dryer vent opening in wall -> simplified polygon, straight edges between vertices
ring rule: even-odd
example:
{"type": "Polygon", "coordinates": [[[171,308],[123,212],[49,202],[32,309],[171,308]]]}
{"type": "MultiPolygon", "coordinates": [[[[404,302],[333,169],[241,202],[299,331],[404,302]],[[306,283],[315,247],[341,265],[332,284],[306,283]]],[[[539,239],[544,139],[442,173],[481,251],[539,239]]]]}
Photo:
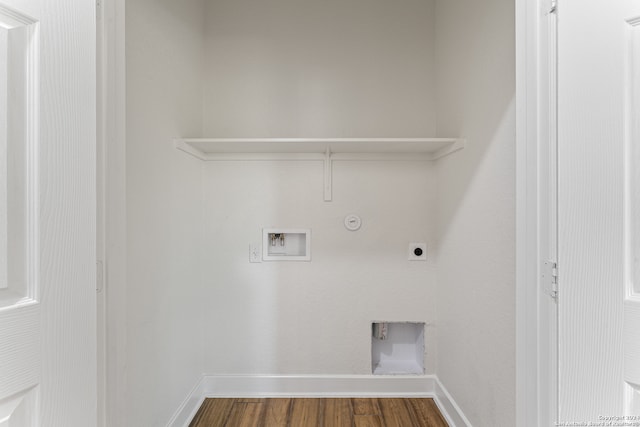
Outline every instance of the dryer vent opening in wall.
{"type": "Polygon", "coordinates": [[[310,249],[311,229],[281,229],[272,228],[268,229],[263,229],[263,261],[311,261],[310,249]]]}
{"type": "Polygon", "coordinates": [[[424,336],[425,323],[399,322],[374,322],[372,326],[372,374],[377,375],[424,375],[424,355],[425,351],[424,336]]]}

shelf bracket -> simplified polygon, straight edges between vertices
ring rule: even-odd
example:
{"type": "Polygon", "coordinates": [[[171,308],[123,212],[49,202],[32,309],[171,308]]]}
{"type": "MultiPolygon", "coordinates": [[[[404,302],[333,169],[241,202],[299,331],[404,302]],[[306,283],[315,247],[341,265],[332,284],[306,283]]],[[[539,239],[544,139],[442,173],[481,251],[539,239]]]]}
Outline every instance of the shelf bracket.
{"type": "Polygon", "coordinates": [[[332,164],[333,162],[330,147],[327,147],[325,154],[324,161],[324,202],[332,202],[332,164]]]}

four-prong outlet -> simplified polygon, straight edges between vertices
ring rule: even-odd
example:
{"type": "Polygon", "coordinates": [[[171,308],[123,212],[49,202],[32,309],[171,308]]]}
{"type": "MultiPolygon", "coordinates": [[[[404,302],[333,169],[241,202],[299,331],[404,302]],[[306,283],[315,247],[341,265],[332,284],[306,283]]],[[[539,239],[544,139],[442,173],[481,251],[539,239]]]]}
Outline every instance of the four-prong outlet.
{"type": "Polygon", "coordinates": [[[408,250],[408,261],[427,261],[427,247],[426,243],[410,243],[408,250]]]}

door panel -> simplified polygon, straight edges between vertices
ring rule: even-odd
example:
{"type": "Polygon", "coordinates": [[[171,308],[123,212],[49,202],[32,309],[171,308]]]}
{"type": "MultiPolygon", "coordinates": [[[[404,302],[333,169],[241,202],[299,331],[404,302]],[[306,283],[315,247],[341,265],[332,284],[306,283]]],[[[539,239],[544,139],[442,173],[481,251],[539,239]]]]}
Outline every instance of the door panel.
{"type": "Polygon", "coordinates": [[[95,2],[91,0],[0,0],[0,169],[0,426],[87,426],[96,424],[96,339],[95,276],[95,138],[95,2]]]}
{"type": "Polygon", "coordinates": [[[40,305],[38,301],[38,245],[37,222],[38,215],[37,172],[37,137],[40,124],[38,114],[39,51],[38,22],[29,16],[0,5],[0,104],[0,361],[0,425],[18,425],[37,426],[37,412],[35,404],[38,398],[40,377],[40,305]]]}
{"type": "Polygon", "coordinates": [[[0,148],[0,309],[32,302],[37,298],[38,241],[37,236],[38,199],[37,190],[38,179],[37,170],[37,137],[39,130],[38,106],[39,56],[38,23],[33,19],[0,5],[0,30],[3,34],[0,50],[0,96],[0,148]]]}
{"type": "Polygon", "coordinates": [[[637,80],[637,69],[630,67],[631,56],[638,57],[637,48],[630,45],[630,19],[640,15],[640,3],[633,0],[613,0],[605,3],[574,0],[558,0],[558,47],[559,63],[558,86],[558,149],[559,191],[558,195],[559,235],[559,422],[601,422],[604,416],[622,416],[632,411],[627,379],[634,371],[623,361],[639,338],[626,326],[635,319],[625,307],[629,307],[627,273],[629,256],[627,199],[629,175],[626,171],[629,111],[629,96],[632,90],[632,81],[637,80]]]}
{"type": "Polygon", "coordinates": [[[625,293],[624,316],[624,378],[626,382],[626,413],[640,415],[640,16],[627,20],[626,37],[627,48],[625,53],[627,66],[626,81],[627,95],[625,104],[626,134],[626,171],[625,178],[626,198],[626,229],[625,234],[627,241],[625,293]]]}
{"type": "Polygon", "coordinates": [[[32,304],[28,306],[5,309],[0,315],[1,326],[0,331],[0,354],[2,354],[2,365],[0,365],[0,396],[5,397],[17,394],[37,385],[39,377],[38,373],[40,364],[39,347],[40,314],[38,304],[32,304]]]}

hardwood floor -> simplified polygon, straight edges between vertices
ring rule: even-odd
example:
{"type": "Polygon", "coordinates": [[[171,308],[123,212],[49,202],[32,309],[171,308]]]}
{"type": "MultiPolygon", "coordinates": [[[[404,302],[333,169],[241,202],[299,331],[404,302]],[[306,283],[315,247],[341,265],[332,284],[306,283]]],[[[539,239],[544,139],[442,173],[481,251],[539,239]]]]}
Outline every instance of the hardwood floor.
{"type": "Polygon", "coordinates": [[[271,398],[259,399],[205,399],[189,427],[444,427],[448,426],[432,399],[424,398],[393,398],[311,399],[271,398]]]}

